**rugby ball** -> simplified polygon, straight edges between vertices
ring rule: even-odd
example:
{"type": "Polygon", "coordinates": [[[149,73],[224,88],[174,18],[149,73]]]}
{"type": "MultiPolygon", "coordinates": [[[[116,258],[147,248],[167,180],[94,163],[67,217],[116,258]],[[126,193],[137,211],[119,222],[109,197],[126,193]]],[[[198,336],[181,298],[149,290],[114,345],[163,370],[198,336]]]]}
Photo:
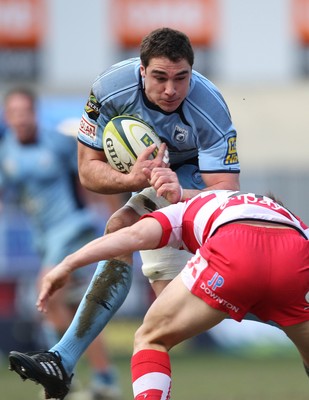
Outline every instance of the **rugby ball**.
{"type": "Polygon", "coordinates": [[[157,146],[154,152],[152,153],[151,158],[155,157],[158,151],[161,141],[160,139],[151,126],[150,126],[145,122],[135,117],[127,115],[121,115],[113,118],[108,122],[103,132],[103,149],[111,167],[123,173],[129,173],[131,170],[137,158],[146,148],[155,143],[157,146]]]}

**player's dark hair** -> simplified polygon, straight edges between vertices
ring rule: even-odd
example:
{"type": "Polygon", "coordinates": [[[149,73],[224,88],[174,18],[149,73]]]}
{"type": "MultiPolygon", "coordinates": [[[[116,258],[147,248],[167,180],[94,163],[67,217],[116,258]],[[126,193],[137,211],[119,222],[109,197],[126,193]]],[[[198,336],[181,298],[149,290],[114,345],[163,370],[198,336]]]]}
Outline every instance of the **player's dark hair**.
{"type": "Polygon", "coordinates": [[[177,62],[183,59],[187,60],[190,66],[192,67],[194,60],[194,52],[190,41],[187,35],[182,32],[170,28],[164,27],[165,28],[160,28],[153,31],[144,37],[141,43],[140,52],[140,56],[142,64],[146,69],[150,61],[153,58],[163,57],[167,58],[173,62],[177,62]]]}
{"type": "Polygon", "coordinates": [[[17,95],[22,95],[28,98],[31,102],[33,106],[34,107],[36,103],[37,99],[35,92],[29,88],[25,87],[16,87],[11,89],[5,94],[4,98],[4,102],[12,95],[19,94],[17,95]]]}

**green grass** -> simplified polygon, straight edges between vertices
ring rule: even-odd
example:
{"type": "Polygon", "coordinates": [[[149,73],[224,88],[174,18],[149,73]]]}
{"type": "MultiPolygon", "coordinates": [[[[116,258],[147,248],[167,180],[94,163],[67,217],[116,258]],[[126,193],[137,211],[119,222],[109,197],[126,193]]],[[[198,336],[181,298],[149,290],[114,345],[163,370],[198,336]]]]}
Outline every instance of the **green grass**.
{"type": "MultiPolygon", "coordinates": [[[[246,351],[236,351],[229,353],[212,352],[206,349],[192,351],[188,344],[170,352],[173,371],[172,400],[292,400],[308,400],[309,389],[308,380],[299,357],[294,348],[251,348],[246,351]]],[[[133,400],[130,373],[130,357],[132,342],[132,336],[136,326],[125,325],[125,330],[120,323],[112,325],[107,332],[107,336],[116,367],[118,368],[120,380],[124,395],[123,400],[133,400]]],[[[16,374],[8,371],[5,358],[0,365],[0,400],[38,400],[39,387],[32,382],[28,381],[23,382],[16,374]]],[[[89,372],[86,362],[82,358],[76,372],[82,384],[86,385],[89,378],[89,372]]]]}
{"type": "MultiPolygon", "coordinates": [[[[299,359],[295,356],[281,357],[276,355],[259,357],[251,356],[236,357],[231,355],[227,356],[202,351],[194,354],[185,352],[171,355],[173,368],[173,378],[172,399],[179,400],[249,400],[292,400],[308,400],[309,389],[308,384],[308,379],[305,374],[299,359]]],[[[32,382],[28,381],[23,382],[16,374],[9,371],[4,363],[0,366],[1,400],[33,400],[38,399],[39,387],[32,382]]],[[[125,400],[133,399],[132,395],[129,365],[130,361],[130,355],[117,356],[113,359],[118,369],[125,400]]],[[[88,370],[83,360],[78,367],[77,375],[82,382],[86,384],[88,379],[88,370]]]]}

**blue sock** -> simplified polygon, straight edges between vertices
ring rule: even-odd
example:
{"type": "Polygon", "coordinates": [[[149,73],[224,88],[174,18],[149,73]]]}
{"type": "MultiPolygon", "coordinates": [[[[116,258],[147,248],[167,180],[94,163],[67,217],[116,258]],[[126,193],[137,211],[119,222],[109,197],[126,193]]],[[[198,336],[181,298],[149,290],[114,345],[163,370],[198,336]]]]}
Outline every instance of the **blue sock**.
{"type": "Polygon", "coordinates": [[[116,260],[111,260],[107,261],[100,261],[97,266],[96,270],[85,294],[69,327],[58,343],[49,350],[53,352],[58,351],[61,356],[63,365],[69,376],[71,375],[78,361],[91,342],[97,337],[119,308],[123,303],[129,292],[132,281],[132,267],[124,262],[116,260]]]}
{"type": "Polygon", "coordinates": [[[103,372],[98,372],[94,373],[92,377],[92,381],[93,385],[95,385],[99,386],[100,384],[103,385],[117,385],[118,383],[118,377],[116,372],[114,368],[109,368],[107,371],[103,372]]]}

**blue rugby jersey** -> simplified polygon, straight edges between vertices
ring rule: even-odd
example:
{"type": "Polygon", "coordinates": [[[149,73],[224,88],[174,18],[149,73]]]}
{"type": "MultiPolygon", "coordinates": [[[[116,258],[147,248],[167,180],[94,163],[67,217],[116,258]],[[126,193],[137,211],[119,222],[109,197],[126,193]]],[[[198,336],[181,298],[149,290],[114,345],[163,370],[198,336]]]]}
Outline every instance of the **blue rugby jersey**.
{"type": "Polygon", "coordinates": [[[45,233],[52,232],[61,236],[61,231],[71,229],[73,235],[77,236],[80,230],[88,229],[93,226],[92,215],[83,208],[76,191],[74,183],[77,173],[77,152],[76,139],[54,131],[40,129],[38,133],[38,140],[32,144],[23,145],[18,142],[13,133],[8,130],[0,142],[0,189],[9,186],[13,187],[22,206],[30,217],[37,232],[45,233]]]}
{"type": "MultiPolygon", "coordinates": [[[[168,145],[171,167],[177,171],[178,166],[182,166],[181,170],[185,175],[186,163],[192,172],[192,165],[196,165],[200,173],[215,172],[239,172],[240,168],[237,154],[236,141],[237,134],[232,122],[228,108],[221,94],[214,84],[193,69],[189,92],[182,105],[177,111],[170,113],[165,112],[147,100],[144,93],[140,70],[140,58],[133,58],[115,64],[100,75],[93,84],[92,89],[84,110],[77,139],[82,143],[95,149],[103,151],[102,142],[102,133],[109,120],[118,115],[128,114],[140,118],[152,126],[161,139],[168,145]]],[[[202,180],[197,177],[195,183],[203,184],[202,180]]],[[[191,188],[190,179],[184,187],[191,188]]]]}

